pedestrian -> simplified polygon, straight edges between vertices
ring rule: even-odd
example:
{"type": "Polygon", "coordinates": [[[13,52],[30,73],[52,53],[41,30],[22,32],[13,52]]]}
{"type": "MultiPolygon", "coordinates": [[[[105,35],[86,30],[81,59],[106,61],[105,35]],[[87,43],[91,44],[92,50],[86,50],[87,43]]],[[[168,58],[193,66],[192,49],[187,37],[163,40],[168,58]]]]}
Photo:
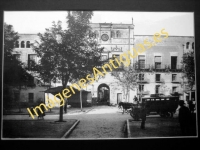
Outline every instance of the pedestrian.
{"type": "Polygon", "coordinates": [[[191,113],[194,113],[195,105],[194,105],[192,100],[190,100],[189,103],[189,108],[191,113]]]}
{"type": "Polygon", "coordinates": [[[140,112],[140,118],[142,119],[141,123],[141,127],[139,128],[144,129],[145,129],[146,113],[146,110],[145,103],[142,103],[141,109],[140,112]]]}
{"type": "Polygon", "coordinates": [[[138,105],[138,98],[135,96],[134,95],[133,104],[135,101],[138,105]]]}
{"type": "Polygon", "coordinates": [[[41,108],[42,112],[41,112],[39,108],[37,112],[38,114],[38,120],[39,118],[44,119],[45,113],[45,108],[42,104],[41,108]]]}
{"type": "Polygon", "coordinates": [[[181,135],[185,136],[189,135],[190,129],[191,114],[189,108],[184,105],[185,104],[183,100],[180,100],[179,103],[180,107],[179,112],[179,120],[181,131],[181,135]]]}

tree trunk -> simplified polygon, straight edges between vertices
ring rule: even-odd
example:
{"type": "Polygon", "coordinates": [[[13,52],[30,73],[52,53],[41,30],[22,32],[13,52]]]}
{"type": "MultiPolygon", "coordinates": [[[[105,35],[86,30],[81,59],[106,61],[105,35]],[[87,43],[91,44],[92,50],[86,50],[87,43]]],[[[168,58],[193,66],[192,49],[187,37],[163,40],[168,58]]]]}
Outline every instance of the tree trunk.
{"type": "Polygon", "coordinates": [[[21,84],[19,87],[19,100],[18,105],[19,103],[18,107],[19,109],[19,113],[21,113],[22,112],[21,107],[20,100],[21,88],[21,84]]]}
{"type": "MultiPolygon", "coordinates": [[[[63,122],[63,106],[60,106],[60,110],[59,121],[62,122],[63,122]]],[[[61,102],[60,103],[61,105],[61,102]]]]}
{"type": "MultiPolygon", "coordinates": [[[[65,101],[64,100],[64,105],[62,105],[64,106],[60,106],[59,118],[59,122],[64,122],[63,119],[63,111],[64,107],[62,107],[65,106],[65,101]]],[[[64,90],[66,88],[67,84],[67,82],[63,82],[62,80],[63,86],[62,90],[64,90]]],[[[61,101],[60,104],[61,105],[61,101]]],[[[66,107],[66,109],[67,109],[67,108],[66,107]]]]}

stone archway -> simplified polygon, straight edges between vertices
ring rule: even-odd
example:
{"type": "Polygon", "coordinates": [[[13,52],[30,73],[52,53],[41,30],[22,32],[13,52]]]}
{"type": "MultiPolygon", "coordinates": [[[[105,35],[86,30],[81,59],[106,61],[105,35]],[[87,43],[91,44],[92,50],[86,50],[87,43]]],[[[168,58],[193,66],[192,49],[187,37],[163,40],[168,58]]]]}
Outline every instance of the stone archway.
{"type": "Polygon", "coordinates": [[[102,105],[106,105],[110,103],[110,88],[107,84],[103,83],[104,84],[100,84],[98,87],[97,92],[97,98],[98,104],[102,105]]]}

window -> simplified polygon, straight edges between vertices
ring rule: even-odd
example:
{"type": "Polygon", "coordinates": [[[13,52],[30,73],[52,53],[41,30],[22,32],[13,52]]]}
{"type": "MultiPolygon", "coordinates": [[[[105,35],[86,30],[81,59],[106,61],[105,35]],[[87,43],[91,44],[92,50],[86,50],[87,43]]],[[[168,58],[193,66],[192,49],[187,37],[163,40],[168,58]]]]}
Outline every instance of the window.
{"type": "Polygon", "coordinates": [[[173,93],[177,92],[177,87],[172,87],[172,91],[173,93]]]}
{"type": "Polygon", "coordinates": [[[29,102],[33,103],[34,99],[34,93],[29,93],[28,98],[29,98],[29,102]]]}
{"type": "Polygon", "coordinates": [[[99,36],[99,34],[97,30],[95,30],[94,35],[95,33],[95,38],[98,38],[99,36]]]}
{"type": "MultiPolygon", "coordinates": [[[[114,61],[116,57],[117,58],[119,63],[120,61],[119,62],[120,58],[120,55],[118,54],[113,54],[112,57],[114,61]],[[114,58],[114,56],[115,56],[115,57],[114,58]]],[[[119,67],[118,63],[115,61],[112,63],[117,67],[122,68],[123,67],[123,63],[121,63],[119,67]]]]}
{"type": "Polygon", "coordinates": [[[111,33],[111,37],[114,38],[115,38],[115,33],[112,29],[111,33]]]}
{"type": "Polygon", "coordinates": [[[187,42],[186,45],[186,49],[189,49],[189,42],[187,42]]]}
{"type": "Polygon", "coordinates": [[[36,58],[37,60],[37,55],[35,54],[29,54],[28,57],[28,69],[30,69],[34,67],[35,63],[37,63],[36,58]]]}
{"type": "Polygon", "coordinates": [[[160,81],[160,74],[156,74],[156,80],[157,82],[160,81]]]}
{"type": "Polygon", "coordinates": [[[171,56],[171,69],[176,69],[177,63],[177,56],[171,56]]]}
{"type": "Polygon", "coordinates": [[[19,41],[16,41],[15,44],[15,48],[19,48],[19,41]]]}
{"type": "Polygon", "coordinates": [[[144,74],[139,74],[139,80],[144,80],[144,74]]]}
{"type": "Polygon", "coordinates": [[[155,69],[161,69],[161,56],[155,56],[155,69]]]}
{"type": "Polygon", "coordinates": [[[176,74],[172,74],[172,81],[176,81],[177,74],[176,76],[176,74]]]}
{"type": "Polygon", "coordinates": [[[101,58],[102,61],[106,61],[107,59],[107,55],[102,55],[101,58]]]}
{"type": "Polygon", "coordinates": [[[143,92],[144,90],[144,85],[139,85],[139,92],[143,92]]]}
{"type": "Polygon", "coordinates": [[[145,67],[145,55],[139,55],[138,57],[139,67],[138,65],[139,69],[144,69],[145,67]]]}
{"type": "Polygon", "coordinates": [[[23,40],[21,43],[21,48],[24,48],[25,46],[25,42],[23,40]]]}
{"type": "Polygon", "coordinates": [[[116,37],[121,37],[121,34],[119,30],[117,31],[116,32],[116,37]]]}
{"type": "Polygon", "coordinates": [[[30,48],[30,41],[27,41],[26,44],[26,48],[30,48]]]}
{"type": "Polygon", "coordinates": [[[13,54],[13,55],[16,59],[20,61],[20,54],[13,54]]]}
{"type": "Polygon", "coordinates": [[[160,90],[160,85],[156,85],[156,87],[155,94],[159,94],[160,90]]]}

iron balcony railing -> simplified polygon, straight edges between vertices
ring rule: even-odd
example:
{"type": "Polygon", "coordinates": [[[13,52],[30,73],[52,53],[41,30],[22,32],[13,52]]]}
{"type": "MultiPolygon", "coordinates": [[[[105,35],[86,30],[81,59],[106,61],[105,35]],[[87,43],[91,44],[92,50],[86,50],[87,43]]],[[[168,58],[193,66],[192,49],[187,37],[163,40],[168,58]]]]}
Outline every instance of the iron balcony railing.
{"type": "Polygon", "coordinates": [[[155,82],[160,83],[164,83],[165,82],[163,78],[158,79],[160,78],[157,79],[156,77],[155,82]]]}
{"type": "Polygon", "coordinates": [[[174,91],[170,90],[170,94],[173,95],[182,95],[184,93],[183,90],[179,89],[174,91]]]}
{"type": "Polygon", "coordinates": [[[156,64],[152,65],[154,64],[138,64],[134,65],[135,69],[139,70],[150,71],[167,71],[165,72],[170,71],[182,71],[183,69],[183,65],[176,65],[164,64],[160,64],[154,65],[156,64]]]}
{"type": "Polygon", "coordinates": [[[136,81],[139,83],[149,83],[150,81],[150,79],[148,79],[144,77],[145,78],[141,78],[140,80],[140,78],[136,81]]]}
{"type": "Polygon", "coordinates": [[[181,83],[182,82],[181,79],[176,79],[171,81],[173,83],[181,83]]]}
{"type": "Polygon", "coordinates": [[[150,93],[150,91],[138,91],[138,93],[136,94],[141,95],[149,95],[150,93]]]}

